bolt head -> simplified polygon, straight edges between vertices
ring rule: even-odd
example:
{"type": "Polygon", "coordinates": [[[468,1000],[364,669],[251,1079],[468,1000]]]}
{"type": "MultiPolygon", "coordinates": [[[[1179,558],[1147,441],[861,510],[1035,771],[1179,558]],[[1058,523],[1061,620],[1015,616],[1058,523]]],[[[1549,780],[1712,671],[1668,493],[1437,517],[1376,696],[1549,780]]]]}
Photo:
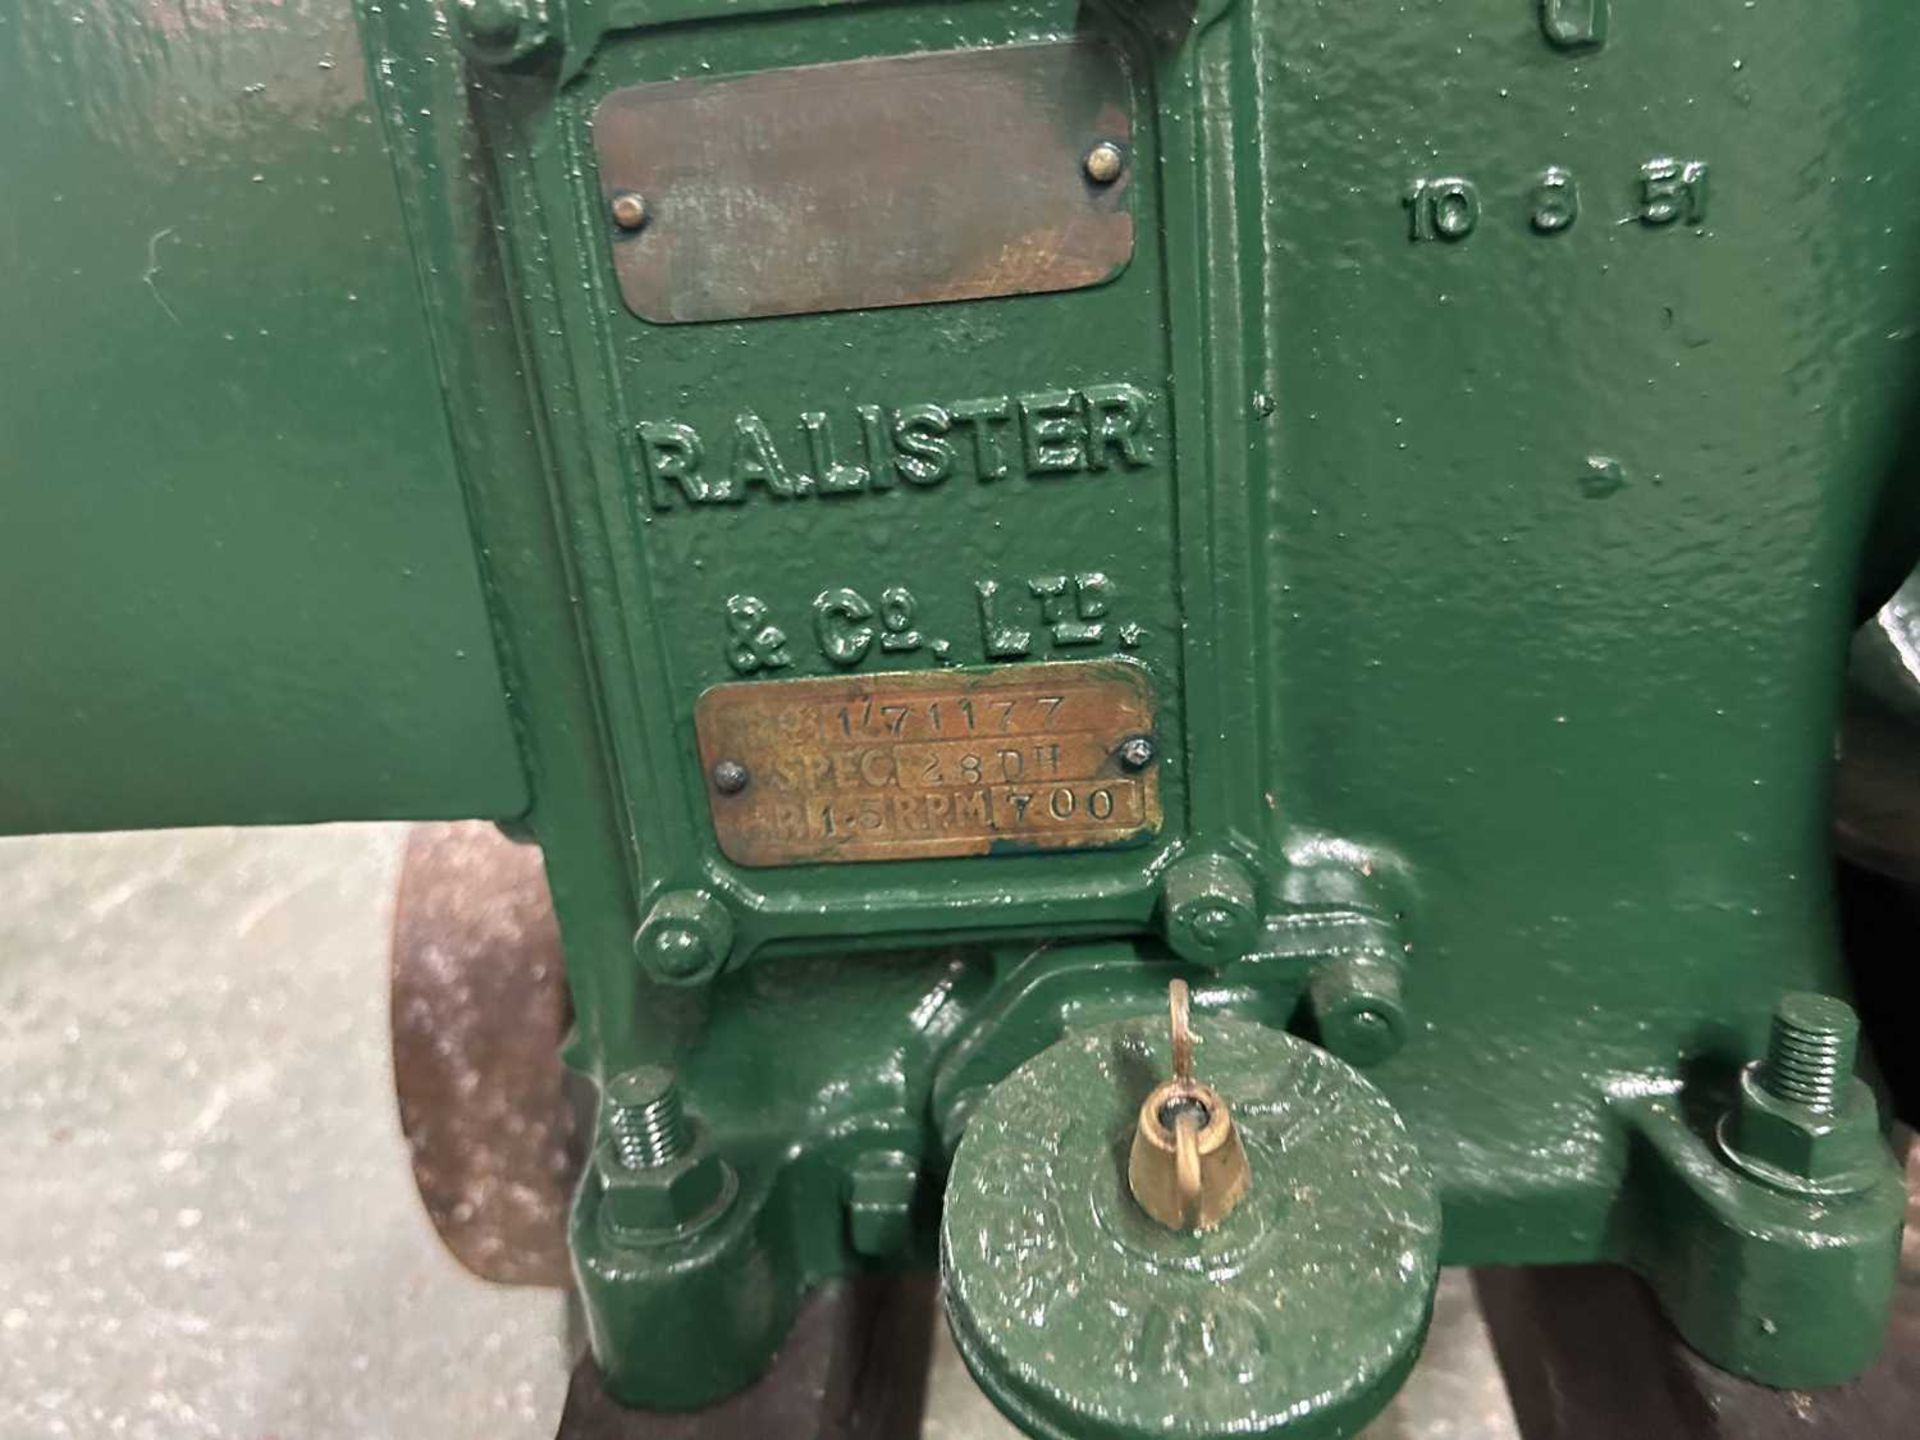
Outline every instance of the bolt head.
{"type": "Polygon", "coordinates": [[[1259,917],[1255,886],[1245,867],[1229,856],[1208,854],[1191,857],[1178,863],[1168,874],[1163,891],[1164,923],[1168,943],[1181,958],[1191,963],[1217,965],[1232,962],[1251,949],[1258,935],[1259,917]]]}
{"type": "Polygon", "coordinates": [[[688,926],[668,925],[656,929],[651,936],[650,953],[654,963],[663,973],[677,979],[694,977],[707,967],[711,959],[708,949],[698,932],[688,926]]]}
{"type": "Polygon", "coordinates": [[[1235,911],[1224,905],[1202,905],[1193,907],[1185,919],[1185,923],[1192,936],[1204,946],[1215,947],[1222,945],[1231,935],[1236,922],[1235,911]]]}
{"type": "Polygon", "coordinates": [[[737,795],[748,787],[751,777],[746,765],[731,759],[721,759],[711,767],[711,780],[716,790],[723,795],[737,795]]]}
{"type": "Polygon", "coordinates": [[[454,11],[457,33],[464,50],[473,58],[487,64],[504,65],[522,60],[544,47],[550,37],[545,0],[456,0],[454,11]]]}
{"type": "Polygon", "coordinates": [[[653,979],[666,984],[689,985],[708,981],[724,967],[732,952],[735,923],[724,905],[703,890],[665,893],[653,906],[635,937],[635,956],[653,979]]]}
{"type": "Polygon", "coordinates": [[[1119,747],[1118,756],[1123,768],[1132,771],[1141,771],[1152,763],[1155,757],[1155,748],[1152,740],[1144,735],[1127,738],[1119,747]]]}
{"type": "Polygon", "coordinates": [[[1341,955],[1324,962],[1311,978],[1308,991],[1309,1004],[1320,1043],[1333,1054],[1352,1065],[1363,1067],[1381,1062],[1397,1052],[1405,1042],[1410,1027],[1402,999],[1402,964],[1388,957],[1365,953],[1341,955]]]}
{"type": "Polygon", "coordinates": [[[1396,1012],[1384,1007],[1357,1002],[1322,1022],[1322,1036],[1329,1051],[1351,1064],[1363,1067],[1381,1062],[1399,1050],[1404,1042],[1405,1020],[1396,1012]]]}
{"type": "Polygon", "coordinates": [[[458,0],[456,11],[463,29],[475,40],[491,45],[510,45],[527,19],[526,7],[517,0],[458,0]]]}
{"type": "Polygon", "coordinates": [[[628,191],[615,195],[610,204],[610,211],[614,222],[620,229],[631,232],[640,230],[648,221],[650,212],[644,197],[640,193],[628,191]]]}
{"type": "Polygon", "coordinates": [[[1083,161],[1084,170],[1088,179],[1097,185],[1108,185],[1118,180],[1125,171],[1127,160],[1126,150],[1114,141],[1099,141],[1088,150],[1083,161]]]}

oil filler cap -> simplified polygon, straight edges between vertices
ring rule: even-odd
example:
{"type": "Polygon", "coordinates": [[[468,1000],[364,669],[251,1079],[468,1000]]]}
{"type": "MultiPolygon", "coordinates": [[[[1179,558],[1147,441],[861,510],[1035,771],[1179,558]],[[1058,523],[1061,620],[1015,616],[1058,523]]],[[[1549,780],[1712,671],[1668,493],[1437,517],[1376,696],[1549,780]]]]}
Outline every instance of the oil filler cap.
{"type": "Polygon", "coordinates": [[[997,1086],[974,1113],[955,1157],[942,1224],[942,1264],[949,1324],[970,1371],[995,1404],[1024,1431],[1043,1440],[1200,1440],[1215,1437],[1346,1437],[1360,1430],[1393,1396],[1416,1358],[1429,1322],[1438,1270],[1440,1212],[1430,1177],[1397,1111],[1360,1073],[1314,1045],[1256,1024],[1217,1018],[1188,1035],[1184,986],[1176,984],[1172,1021],[1137,1020],[1071,1033],[997,1086]]]}

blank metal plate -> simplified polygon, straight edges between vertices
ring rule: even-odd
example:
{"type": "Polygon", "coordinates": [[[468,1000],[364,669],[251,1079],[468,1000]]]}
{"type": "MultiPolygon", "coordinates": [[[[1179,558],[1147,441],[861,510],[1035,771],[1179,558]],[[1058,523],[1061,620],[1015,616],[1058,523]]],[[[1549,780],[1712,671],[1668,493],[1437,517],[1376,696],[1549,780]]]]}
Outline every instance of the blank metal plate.
{"type": "Polygon", "coordinates": [[[631,234],[608,225],[620,289],[627,306],[646,320],[667,323],[837,311],[1066,290],[1097,284],[1122,270],[1132,255],[1131,162],[1117,181],[1101,187],[1086,179],[1082,159],[1100,141],[1116,142],[1131,155],[1131,93],[1125,64],[1114,48],[1091,40],[887,57],[726,77],[645,84],[611,92],[598,107],[592,126],[604,198],[635,191],[646,201],[648,222],[631,234]]]}

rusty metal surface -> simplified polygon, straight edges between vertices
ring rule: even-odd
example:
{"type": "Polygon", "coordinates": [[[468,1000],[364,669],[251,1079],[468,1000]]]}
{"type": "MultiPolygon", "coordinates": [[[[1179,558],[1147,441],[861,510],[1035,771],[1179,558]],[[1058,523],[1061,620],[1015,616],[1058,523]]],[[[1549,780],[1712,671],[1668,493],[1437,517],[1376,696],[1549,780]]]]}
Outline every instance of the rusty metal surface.
{"type": "Polygon", "coordinates": [[[1488,1269],[1476,1273],[1476,1286],[1524,1440],[1765,1440],[1909,1440],[1920,1416],[1920,1149],[1908,1151],[1909,1207],[1900,1274],[1886,1346],[1873,1368],[1851,1384],[1813,1391],[1778,1391],[1732,1376],[1700,1359],[1672,1332],[1644,1283],[1619,1267],[1587,1266],[1541,1269],[1488,1269]]]}
{"type": "Polygon", "coordinates": [[[1132,134],[1130,82],[1118,52],[1091,40],[876,58],[731,76],[650,83],[614,91],[599,105],[592,128],[606,203],[639,196],[647,219],[640,227],[607,226],[625,304],[644,319],[666,323],[871,308],[1074,289],[1102,282],[1123,269],[1134,251],[1130,164],[1103,183],[1102,143],[1128,157],[1132,134]]]}
{"type": "Polygon", "coordinates": [[[1153,699],[1144,669],[1119,662],[1062,662],[983,672],[908,672],[722,685],[701,695],[695,721],[716,831],[725,856],[747,866],[952,857],[1119,845],[1149,836],[1161,824],[1158,761],[1152,758],[1153,699]]]}
{"type": "Polygon", "coordinates": [[[825,1440],[902,1440],[920,1433],[934,1323],[935,1281],[929,1273],[869,1277],[826,1287],[809,1298],[769,1372],[756,1385],[715,1407],[687,1414],[668,1414],[623,1408],[605,1393],[590,1355],[575,1370],[556,1440],[825,1440]]]}
{"type": "Polygon", "coordinates": [[[1870,704],[1853,701],[1845,712],[1840,733],[1839,760],[1833,771],[1833,831],[1836,848],[1843,857],[1864,868],[1909,884],[1920,883],[1920,763],[1916,763],[1916,737],[1913,728],[1870,704]]]}
{"type": "Polygon", "coordinates": [[[395,1084],[417,1189],[444,1244],[467,1269],[488,1280],[511,1284],[565,1286],[571,1280],[564,1225],[577,1168],[573,1117],[558,1051],[570,1020],[559,937],[538,848],[509,842],[490,823],[464,822],[415,826],[403,861],[393,934],[391,1015],[395,1084]]]}

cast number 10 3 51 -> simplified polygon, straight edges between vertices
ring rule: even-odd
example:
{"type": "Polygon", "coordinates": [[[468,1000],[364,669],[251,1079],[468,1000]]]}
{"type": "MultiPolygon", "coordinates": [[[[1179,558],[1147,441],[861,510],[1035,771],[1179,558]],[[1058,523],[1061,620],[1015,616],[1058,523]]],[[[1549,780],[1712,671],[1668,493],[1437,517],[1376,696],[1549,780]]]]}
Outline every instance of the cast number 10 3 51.
{"type": "MultiPolygon", "coordinates": [[[[1679,223],[1702,225],[1707,218],[1709,169],[1705,161],[1662,156],[1645,162],[1640,168],[1633,215],[1644,227],[1657,228],[1679,223]]],[[[1411,182],[1403,197],[1411,241],[1463,241],[1480,225],[1485,207],[1477,183],[1463,176],[1421,177],[1411,182]]],[[[1552,165],[1537,175],[1525,198],[1522,211],[1534,234],[1553,235],[1570,230],[1581,215],[1580,185],[1570,170],[1552,165]]]]}

